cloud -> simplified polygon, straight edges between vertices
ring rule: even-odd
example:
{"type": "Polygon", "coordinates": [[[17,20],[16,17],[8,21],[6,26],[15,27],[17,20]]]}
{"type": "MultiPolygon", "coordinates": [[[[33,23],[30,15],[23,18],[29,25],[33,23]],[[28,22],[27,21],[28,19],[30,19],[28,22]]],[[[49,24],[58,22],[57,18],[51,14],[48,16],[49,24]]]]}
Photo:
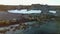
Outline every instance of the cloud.
{"type": "Polygon", "coordinates": [[[50,5],[60,5],[60,0],[48,0],[47,4],[50,5]]]}
{"type": "Polygon", "coordinates": [[[37,4],[43,4],[54,5],[60,5],[60,0],[0,0],[0,4],[11,5],[26,5],[37,4]]]}
{"type": "Polygon", "coordinates": [[[18,5],[19,4],[19,0],[0,0],[0,4],[11,5],[18,5]]]}
{"type": "Polygon", "coordinates": [[[45,0],[0,0],[0,4],[11,5],[25,5],[36,4],[46,4],[47,1],[45,0]]]}

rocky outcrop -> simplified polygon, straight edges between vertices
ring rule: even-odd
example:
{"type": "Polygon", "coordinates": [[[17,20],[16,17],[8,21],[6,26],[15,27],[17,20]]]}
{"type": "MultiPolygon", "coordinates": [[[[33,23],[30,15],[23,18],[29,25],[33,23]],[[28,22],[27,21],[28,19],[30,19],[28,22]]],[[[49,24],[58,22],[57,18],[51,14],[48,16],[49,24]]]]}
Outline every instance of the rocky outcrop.
{"type": "Polygon", "coordinates": [[[34,4],[30,5],[0,5],[0,11],[6,11],[10,10],[14,10],[18,9],[16,10],[27,9],[29,10],[34,9],[38,10],[41,9],[46,9],[47,8],[49,10],[54,10],[58,9],[59,11],[60,7],[60,6],[56,6],[44,5],[37,4],[34,4]]]}

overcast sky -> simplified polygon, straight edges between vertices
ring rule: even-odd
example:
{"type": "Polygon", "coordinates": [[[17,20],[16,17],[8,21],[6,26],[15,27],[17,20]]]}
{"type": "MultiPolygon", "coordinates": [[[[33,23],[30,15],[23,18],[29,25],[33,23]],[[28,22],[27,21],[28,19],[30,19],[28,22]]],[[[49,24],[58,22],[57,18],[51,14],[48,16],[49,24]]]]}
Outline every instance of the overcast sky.
{"type": "Polygon", "coordinates": [[[26,5],[37,4],[43,4],[54,5],[60,5],[60,0],[0,0],[0,4],[11,5],[26,5]]]}

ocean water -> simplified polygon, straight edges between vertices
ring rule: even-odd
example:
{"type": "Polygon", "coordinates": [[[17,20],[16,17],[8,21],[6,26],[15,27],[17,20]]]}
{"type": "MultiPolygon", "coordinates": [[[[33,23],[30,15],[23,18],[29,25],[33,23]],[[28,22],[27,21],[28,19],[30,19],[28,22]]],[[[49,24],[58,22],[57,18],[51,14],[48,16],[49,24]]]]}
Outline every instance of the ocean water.
{"type": "Polygon", "coordinates": [[[57,33],[57,28],[58,30],[56,23],[52,21],[49,22],[45,23],[47,24],[43,24],[38,27],[32,27],[23,33],[26,34],[48,34],[53,33],[57,33]]]}
{"type": "MultiPolygon", "coordinates": [[[[9,13],[17,13],[26,14],[37,13],[41,13],[43,11],[39,10],[31,10],[27,11],[27,9],[24,9],[20,10],[8,10],[9,13]]],[[[50,10],[49,13],[57,14],[56,13],[56,11],[50,10]]]]}
{"type": "MultiPolygon", "coordinates": [[[[0,28],[1,30],[4,29],[10,29],[9,31],[5,32],[5,34],[49,34],[60,33],[60,24],[58,25],[59,24],[55,21],[50,21],[52,20],[45,22],[44,23],[37,26],[33,26],[34,23],[38,23],[35,21],[28,22],[24,23],[29,25],[27,25],[28,27],[29,28],[17,30],[13,31],[13,29],[17,26],[19,26],[19,24],[9,26],[10,27],[2,27],[0,28]],[[11,29],[9,28],[12,26],[14,28],[11,29]]],[[[29,10],[31,11],[23,10],[12,10],[7,12],[14,13],[18,13],[27,14],[36,13],[41,13],[41,11],[39,10],[29,10]],[[37,11],[38,11],[39,12],[37,12],[37,11]]]]}
{"type": "Polygon", "coordinates": [[[17,13],[26,14],[37,13],[41,13],[41,10],[31,10],[27,11],[27,9],[22,9],[24,10],[8,10],[9,13],[17,13]]]}
{"type": "Polygon", "coordinates": [[[10,31],[5,34],[13,34],[11,33],[16,34],[50,34],[59,33],[60,31],[60,25],[59,27],[55,21],[51,21],[47,22],[44,24],[37,26],[30,26],[32,25],[29,23],[35,24],[33,22],[35,21],[31,22],[26,22],[30,24],[30,25],[27,26],[30,27],[24,30],[23,29],[14,31],[10,31]],[[58,26],[58,27],[57,28],[57,26],[58,26]]]}

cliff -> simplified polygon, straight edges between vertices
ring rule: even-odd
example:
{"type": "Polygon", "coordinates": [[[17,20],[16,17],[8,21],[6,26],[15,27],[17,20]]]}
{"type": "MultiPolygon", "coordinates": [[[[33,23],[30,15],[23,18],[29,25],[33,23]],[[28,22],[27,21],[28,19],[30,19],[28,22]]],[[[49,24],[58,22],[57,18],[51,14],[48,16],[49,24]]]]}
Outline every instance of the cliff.
{"type": "Polygon", "coordinates": [[[60,10],[60,6],[56,6],[46,5],[37,4],[34,4],[30,5],[0,5],[0,11],[5,11],[12,10],[16,10],[16,9],[18,10],[25,9],[29,10],[34,9],[38,9],[36,10],[42,9],[42,10],[47,8],[48,11],[48,9],[51,10],[56,10],[56,9],[60,10]]]}
{"type": "Polygon", "coordinates": [[[0,11],[5,11],[12,10],[16,10],[16,9],[18,10],[23,9],[27,9],[31,7],[29,6],[24,6],[20,5],[16,6],[10,5],[0,5],[0,11]]]}

